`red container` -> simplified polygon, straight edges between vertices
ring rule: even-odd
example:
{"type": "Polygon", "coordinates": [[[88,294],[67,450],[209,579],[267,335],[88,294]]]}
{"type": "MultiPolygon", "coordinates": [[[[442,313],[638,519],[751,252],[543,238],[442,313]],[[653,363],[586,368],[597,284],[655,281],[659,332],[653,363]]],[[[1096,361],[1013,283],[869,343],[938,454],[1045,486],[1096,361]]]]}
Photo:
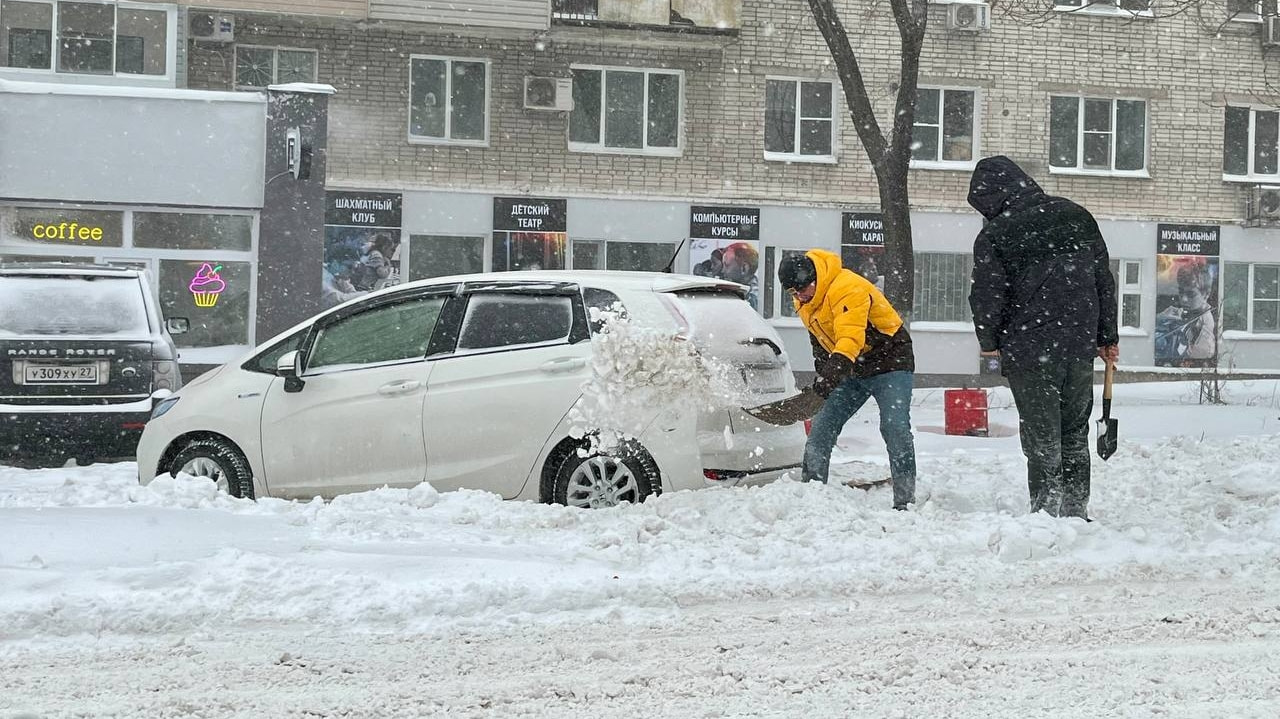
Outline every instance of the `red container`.
{"type": "Polygon", "coordinates": [[[945,431],[946,435],[989,436],[987,392],[981,389],[954,389],[944,391],[944,405],[945,431]]]}

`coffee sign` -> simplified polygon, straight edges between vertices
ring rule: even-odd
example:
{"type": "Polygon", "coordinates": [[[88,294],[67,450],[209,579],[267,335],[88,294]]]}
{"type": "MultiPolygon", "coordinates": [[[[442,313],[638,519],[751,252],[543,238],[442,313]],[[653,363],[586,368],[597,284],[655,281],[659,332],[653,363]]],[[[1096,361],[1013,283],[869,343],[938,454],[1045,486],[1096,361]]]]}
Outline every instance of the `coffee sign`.
{"type": "Polygon", "coordinates": [[[123,243],[123,213],[117,211],[44,209],[38,208],[20,208],[15,211],[13,231],[17,237],[27,241],[49,244],[106,247],[120,247],[123,243]]]}

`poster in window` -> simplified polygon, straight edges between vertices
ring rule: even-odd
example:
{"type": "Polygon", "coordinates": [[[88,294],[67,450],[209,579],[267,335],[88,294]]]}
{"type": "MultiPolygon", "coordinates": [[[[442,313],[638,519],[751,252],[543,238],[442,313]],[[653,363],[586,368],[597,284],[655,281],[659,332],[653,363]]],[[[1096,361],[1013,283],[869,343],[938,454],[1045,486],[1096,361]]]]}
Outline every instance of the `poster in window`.
{"type": "Polygon", "coordinates": [[[346,301],[399,283],[402,210],[402,195],[395,193],[328,191],[326,195],[326,218],[321,303],[323,308],[333,307],[346,301]]]}
{"type": "Polygon", "coordinates": [[[1157,248],[1156,318],[1154,360],[1157,366],[1197,368],[1215,366],[1218,351],[1217,334],[1218,320],[1220,227],[1211,225],[1183,225],[1159,224],[1157,248]]]}
{"type": "Polygon", "coordinates": [[[567,246],[567,201],[563,199],[495,197],[494,202],[492,271],[564,270],[567,246]]]}
{"type": "Polygon", "coordinates": [[[693,206],[691,210],[690,241],[690,266],[692,274],[731,281],[748,286],[747,300],[753,309],[759,309],[759,277],[760,257],[759,246],[760,208],[709,206],[693,206]]]}
{"type": "Polygon", "coordinates": [[[883,266],[884,262],[885,242],[883,218],[881,213],[847,212],[842,214],[841,241],[841,255],[843,267],[856,273],[868,280],[883,292],[884,288],[883,266]]]}

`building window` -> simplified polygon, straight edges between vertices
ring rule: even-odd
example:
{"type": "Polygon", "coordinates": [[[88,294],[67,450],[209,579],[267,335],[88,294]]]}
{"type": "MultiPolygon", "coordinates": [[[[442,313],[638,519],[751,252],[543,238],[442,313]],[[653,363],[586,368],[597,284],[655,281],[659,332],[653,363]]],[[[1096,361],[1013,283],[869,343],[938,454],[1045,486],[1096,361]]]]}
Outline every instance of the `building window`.
{"type": "Polygon", "coordinates": [[[165,212],[159,209],[119,209],[81,208],[58,205],[46,207],[0,206],[0,256],[50,260],[88,261],[149,271],[163,316],[188,318],[191,330],[173,339],[184,350],[183,361],[197,364],[226,362],[253,342],[257,264],[254,256],[256,219],[253,215],[180,212],[165,212]]]}
{"type": "Polygon", "coordinates": [[[1092,14],[1119,15],[1124,17],[1143,16],[1152,16],[1151,0],[1054,0],[1054,10],[1092,14]]]}
{"type": "Polygon", "coordinates": [[[675,243],[657,242],[609,241],[594,239],[579,239],[575,238],[572,243],[572,269],[637,271],[660,272],[669,264],[676,249],[675,243]]]}
{"type": "Polygon", "coordinates": [[[420,56],[411,56],[409,139],[417,142],[486,145],[488,140],[489,61],[481,59],[464,59],[420,56]]]}
{"type": "Polygon", "coordinates": [[[569,150],[600,152],[628,152],[670,155],[679,155],[682,114],[682,73],[675,71],[574,67],[572,71],[574,108],[570,115],[569,132],[569,150]]]}
{"type": "Polygon", "coordinates": [[[772,160],[834,161],[834,88],[831,82],[823,82],[768,78],[766,82],[765,105],[765,158],[772,160]]]}
{"type": "Polygon", "coordinates": [[[1276,0],[1226,0],[1226,11],[1228,20],[1248,22],[1262,22],[1264,16],[1273,15],[1280,13],[1276,0]]]}
{"type": "Polygon", "coordinates": [[[48,2],[44,0],[0,0],[0,59],[7,68],[54,71],[58,73],[129,76],[167,76],[176,25],[176,10],[162,6],[80,2],[48,2]]]}
{"type": "Polygon", "coordinates": [[[317,77],[317,51],[304,49],[261,47],[236,45],[236,86],[245,89],[263,88],[275,84],[296,83],[314,83],[317,77]]]}
{"type": "Polygon", "coordinates": [[[1137,329],[1141,329],[1141,307],[1142,297],[1141,274],[1141,263],[1137,261],[1111,259],[1110,264],[1110,270],[1116,282],[1119,310],[1119,323],[1121,327],[1137,329]]]}
{"type": "Polygon", "coordinates": [[[1254,333],[1280,333],[1280,265],[1236,263],[1227,262],[1224,269],[1223,326],[1225,330],[1236,330],[1254,333]]]}
{"type": "Polygon", "coordinates": [[[484,271],[484,237],[474,236],[410,235],[408,250],[408,280],[415,280],[454,275],[479,273],[484,271]]]}
{"type": "Polygon", "coordinates": [[[1265,180],[1274,181],[1280,173],[1280,112],[1274,110],[1234,106],[1228,106],[1225,111],[1223,157],[1223,169],[1224,179],[1244,180],[1265,180]]]}
{"type": "Polygon", "coordinates": [[[133,214],[133,246],[138,247],[183,250],[215,250],[248,251],[252,250],[252,237],[253,217],[248,215],[141,212],[136,210],[133,214]]]}
{"type": "Polygon", "coordinates": [[[929,88],[922,88],[918,90],[912,146],[912,167],[948,166],[971,167],[976,155],[976,92],[971,90],[929,88]]]}
{"type": "Polygon", "coordinates": [[[1052,96],[1051,101],[1050,134],[1050,169],[1116,174],[1146,175],[1146,100],[1106,99],[1071,96],[1052,96]]]}
{"type": "Polygon", "coordinates": [[[972,322],[972,315],[968,300],[973,264],[972,254],[936,253],[916,253],[914,257],[915,271],[912,321],[962,322],[972,322]]]}

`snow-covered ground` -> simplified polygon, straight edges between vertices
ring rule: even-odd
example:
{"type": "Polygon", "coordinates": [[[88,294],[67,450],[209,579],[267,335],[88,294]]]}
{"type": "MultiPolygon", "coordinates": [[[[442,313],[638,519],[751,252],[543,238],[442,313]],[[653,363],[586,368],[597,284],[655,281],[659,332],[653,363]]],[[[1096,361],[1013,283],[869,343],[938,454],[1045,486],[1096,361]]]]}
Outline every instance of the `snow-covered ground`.
{"type": "MultiPolygon", "coordinates": [[[[889,490],[779,483],[761,487],[673,493],[636,506],[593,512],[501,500],[478,492],[437,493],[429,487],[368,492],[327,502],[239,501],[215,494],[212,483],[184,478],[138,487],[133,464],[35,471],[0,468],[0,717],[757,717],[1276,717],[1280,707],[1280,386],[1262,380],[1230,383],[1227,406],[1200,406],[1194,383],[1116,385],[1121,451],[1108,462],[1094,461],[1093,523],[1027,515],[1024,471],[1008,392],[993,393],[990,439],[942,435],[942,390],[917,390],[914,412],[923,504],[910,513],[891,512],[889,490]]],[[[876,480],[888,474],[873,407],[865,409],[842,436],[836,473],[876,480]]]]}

